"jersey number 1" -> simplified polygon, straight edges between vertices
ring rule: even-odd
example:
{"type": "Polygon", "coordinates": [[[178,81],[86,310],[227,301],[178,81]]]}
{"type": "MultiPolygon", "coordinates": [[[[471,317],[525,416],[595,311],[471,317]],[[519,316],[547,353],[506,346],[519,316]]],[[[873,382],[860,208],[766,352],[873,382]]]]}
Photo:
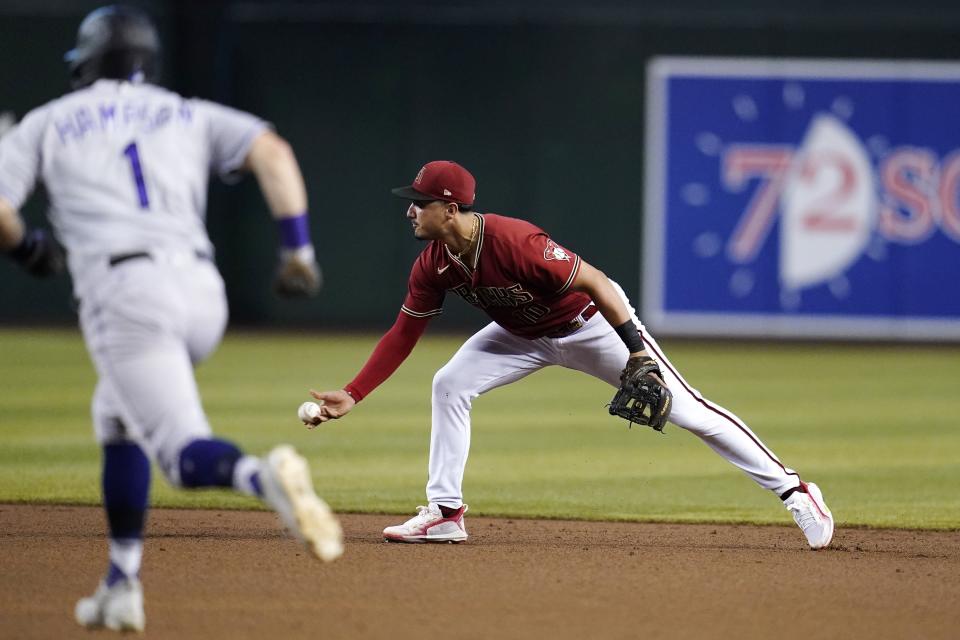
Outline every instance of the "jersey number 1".
{"type": "Polygon", "coordinates": [[[136,142],[131,142],[128,146],[124,148],[123,153],[128,159],[131,165],[132,172],[136,187],[140,206],[143,210],[149,208],[149,202],[141,164],[136,142]]]}

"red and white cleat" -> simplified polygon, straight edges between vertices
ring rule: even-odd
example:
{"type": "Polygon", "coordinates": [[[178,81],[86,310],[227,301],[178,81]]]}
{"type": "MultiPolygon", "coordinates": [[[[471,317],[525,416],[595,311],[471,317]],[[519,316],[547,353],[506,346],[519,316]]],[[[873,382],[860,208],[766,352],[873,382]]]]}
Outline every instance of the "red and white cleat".
{"type": "Polygon", "coordinates": [[[427,506],[417,506],[418,514],[401,525],[387,527],[383,532],[384,540],[392,542],[420,543],[431,542],[445,542],[458,543],[466,540],[468,536],[464,523],[464,515],[468,508],[465,504],[449,517],[444,517],[438,505],[432,503],[427,506]]]}
{"type": "Polygon", "coordinates": [[[805,535],[812,549],[820,549],[828,546],[832,538],[834,530],[834,522],[832,514],[824,502],[822,494],[817,485],[813,483],[801,483],[800,487],[789,496],[784,502],[785,506],[792,514],[796,522],[805,535]]]}

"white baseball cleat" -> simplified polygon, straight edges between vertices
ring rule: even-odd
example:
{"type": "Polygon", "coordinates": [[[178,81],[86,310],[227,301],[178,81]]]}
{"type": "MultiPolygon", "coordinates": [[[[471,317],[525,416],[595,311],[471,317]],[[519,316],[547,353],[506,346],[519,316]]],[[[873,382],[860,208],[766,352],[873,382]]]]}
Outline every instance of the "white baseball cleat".
{"type": "Polygon", "coordinates": [[[384,540],[392,542],[421,543],[428,542],[447,542],[458,543],[466,540],[468,536],[464,523],[464,515],[468,507],[464,504],[450,517],[443,516],[438,505],[432,503],[427,506],[417,506],[418,512],[416,516],[402,524],[385,528],[383,532],[384,540]]]}
{"type": "Polygon", "coordinates": [[[260,476],[265,502],[277,512],[288,531],[305,545],[315,556],[324,561],[333,561],[343,554],[343,532],[338,520],[329,507],[314,491],[307,461],[289,445],[280,445],[273,449],[265,459],[260,476]]]}
{"type": "Polygon", "coordinates": [[[121,579],[109,588],[105,582],[101,582],[93,596],[80,599],[75,606],[75,617],[78,623],[87,628],[105,627],[115,631],[128,631],[143,632],[145,627],[142,586],[138,579],[121,579]]]}
{"type": "Polygon", "coordinates": [[[805,535],[812,549],[820,549],[828,546],[832,538],[834,530],[834,521],[831,513],[824,501],[820,490],[815,483],[801,483],[800,487],[783,502],[805,535]]]}

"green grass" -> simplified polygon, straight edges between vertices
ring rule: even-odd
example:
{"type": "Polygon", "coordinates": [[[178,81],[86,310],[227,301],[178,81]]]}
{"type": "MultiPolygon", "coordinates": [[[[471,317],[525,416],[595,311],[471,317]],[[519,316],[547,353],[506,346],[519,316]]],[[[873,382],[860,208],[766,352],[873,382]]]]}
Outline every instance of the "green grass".
{"type": "MultiPolygon", "coordinates": [[[[840,525],[960,529],[960,394],[960,346],[776,345],[666,341],[663,346],[689,382],[713,400],[737,412],[785,463],[821,485],[840,525]]],[[[584,375],[553,368],[477,399],[474,410],[473,443],[465,481],[465,496],[474,514],[614,520],[783,523],[791,521],[779,502],[689,434],[671,424],[662,436],[608,416],[604,407],[613,389],[584,375]]],[[[337,388],[352,378],[371,350],[377,336],[233,334],[197,373],[206,408],[217,434],[234,439],[250,452],[264,452],[277,442],[291,442],[310,459],[318,489],[337,511],[409,513],[424,500],[432,375],[462,343],[461,337],[425,338],[398,372],[345,419],[307,432],[294,415],[310,388],[337,388]]],[[[99,451],[92,438],[88,407],[96,379],[77,331],[0,330],[0,502],[98,503],[99,451]]],[[[186,492],[170,489],[157,472],[152,490],[154,505],[185,507],[257,508],[258,502],[223,491],[186,492]]]]}

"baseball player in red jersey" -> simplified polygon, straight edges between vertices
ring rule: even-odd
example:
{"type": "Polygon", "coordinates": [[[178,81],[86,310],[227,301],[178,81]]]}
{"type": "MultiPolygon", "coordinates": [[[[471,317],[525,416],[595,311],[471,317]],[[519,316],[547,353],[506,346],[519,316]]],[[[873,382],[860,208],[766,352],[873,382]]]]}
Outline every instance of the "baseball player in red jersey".
{"type": "Polygon", "coordinates": [[[385,540],[400,542],[459,542],[467,539],[461,486],[470,444],[470,410],[475,397],[553,364],[580,370],[618,387],[627,359],[651,357],[662,373],[655,380],[673,396],[668,420],[700,437],[708,446],[783,500],[814,550],[828,545],[833,535],[833,519],[816,484],[803,482],[796,472],[786,467],[735,414],[709,401],[686,382],[636,316],[621,288],[570,250],[557,244],[541,229],[521,219],[472,212],[476,181],[466,169],[451,161],[433,161],[422,167],[411,185],[394,189],[392,193],[411,202],[406,214],[418,239],[430,241],[411,269],[407,295],[394,326],[383,336],[359,374],[343,390],[310,393],[322,402],[321,413],[308,427],[342,417],[393,373],[411,351],[432,317],[440,314],[446,294],[450,291],[486,312],[494,321],[471,337],[434,377],[432,392],[432,426],[426,506],[407,522],[384,529],[385,540]]]}

